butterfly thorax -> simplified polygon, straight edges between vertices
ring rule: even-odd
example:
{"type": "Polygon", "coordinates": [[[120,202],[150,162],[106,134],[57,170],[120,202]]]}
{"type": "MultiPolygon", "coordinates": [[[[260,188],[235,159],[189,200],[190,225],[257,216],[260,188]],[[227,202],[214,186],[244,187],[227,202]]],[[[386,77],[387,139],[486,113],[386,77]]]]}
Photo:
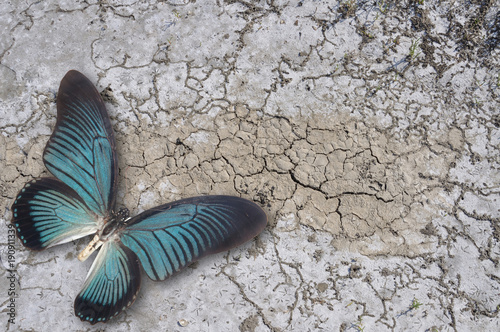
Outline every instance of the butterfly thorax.
{"type": "Polygon", "coordinates": [[[129,219],[129,210],[126,208],[121,208],[116,212],[112,213],[108,219],[104,221],[104,225],[101,230],[97,232],[93,239],[82,252],[78,255],[78,259],[82,261],[86,260],[91,254],[101,246],[104,242],[115,239],[119,239],[118,232],[123,229],[129,219]]]}
{"type": "Polygon", "coordinates": [[[128,220],[130,215],[129,210],[125,207],[121,207],[117,212],[113,214],[113,219],[115,219],[120,225],[124,225],[127,220],[128,220]]]}
{"type": "Polygon", "coordinates": [[[123,227],[129,218],[129,210],[126,208],[120,208],[117,212],[113,213],[111,217],[105,224],[101,231],[98,233],[100,241],[104,242],[110,239],[115,232],[123,227]]]}

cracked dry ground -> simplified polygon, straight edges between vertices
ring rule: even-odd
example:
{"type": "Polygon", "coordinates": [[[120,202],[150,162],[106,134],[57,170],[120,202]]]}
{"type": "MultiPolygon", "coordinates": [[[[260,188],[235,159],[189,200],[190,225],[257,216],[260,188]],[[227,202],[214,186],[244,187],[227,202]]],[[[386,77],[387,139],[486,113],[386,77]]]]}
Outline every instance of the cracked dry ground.
{"type": "MultiPolygon", "coordinates": [[[[13,197],[28,179],[47,175],[41,156],[55,120],[54,93],[67,68],[82,69],[97,86],[106,100],[116,135],[120,168],[120,201],[134,214],[168,201],[201,194],[233,194],[259,202],[268,213],[270,224],[261,236],[243,247],[200,261],[164,283],[146,281],[135,305],[105,327],[110,330],[141,329],[244,331],[454,331],[498,329],[500,282],[499,146],[500,142],[498,28],[498,6],[490,1],[476,1],[464,11],[465,2],[437,1],[368,1],[261,3],[234,2],[211,4],[190,3],[177,7],[153,1],[126,6],[86,3],[75,9],[69,4],[34,3],[5,22],[14,37],[2,53],[2,100],[6,100],[0,139],[0,185],[5,232],[13,197]],[[44,52],[50,45],[65,44],[38,67],[23,61],[23,43],[33,43],[33,52],[44,52]],[[76,41],[67,27],[77,23],[90,29],[76,41]],[[34,31],[42,31],[52,39],[33,38],[34,31]],[[125,28],[136,33],[129,35],[116,34],[125,28]],[[190,324],[185,328],[177,324],[182,318],[190,324]]],[[[18,319],[21,330],[36,329],[41,323],[78,330],[99,330],[73,318],[72,302],[90,266],[76,262],[75,256],[88,242],[80,241],[33,254],[18,247],[19,304],[18,319]]],[[[1,270],[2,281],[8,272],[1,270]]]]}

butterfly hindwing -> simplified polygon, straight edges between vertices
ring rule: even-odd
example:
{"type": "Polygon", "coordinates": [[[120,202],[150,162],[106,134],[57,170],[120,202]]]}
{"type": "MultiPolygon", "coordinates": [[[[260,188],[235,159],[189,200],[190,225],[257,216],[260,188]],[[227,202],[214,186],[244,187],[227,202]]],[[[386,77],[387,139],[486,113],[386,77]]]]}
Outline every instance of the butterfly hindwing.
{"type": "Polygon", "coordinates": [[[57,120],[55,128],[45,148],[43,157],[46,167],[56,177],[38,179],[27,183],[19,193],[13,205],[13,223],[24,246],[34,250],[39,250],[98,232],[92,242],[80,255],[85,258],[100,245],[102,246],[74,303],[75,314],[82,320],[93,324],[107,321],[129,307],[136,298],[141,282],[140,265],[152,280],[164,280],[187,265],[207,255],[228,250],[250,240],[261,232],[267,224],[267,216],[258,205],[245,199],[229,196],[209,196],[189,198],[167,204],[148,210],[133,218],[127,220],[128,214],[114,211],[117,182],[117,167],[116,146],[110,121],[101,97],[91,82],[82,74],[76,71],[69,71],[62,80],[57,97],[57,120]]]}
{"type": "Polygon", "coordinates": [[[146,211],[127,222],[127,227],[121,232],[121,239],[122,243],[136,253],[143,268],[149,277],[153,280],[163,280],[184,267],[204,256],[228,250],[250,240],[262,231],[267,222],[266,214],[258,205],[245,199],[229,196],[204,196],[190,198],[163,205],[146,211]]]}
{"type": "Polygon", "coordinates": [[[19,193],[12,207],[13,215],[13,223],[17,231],[18,236],[24,246],[34,250],[41,250],[54,245],[64,243],[96,232],[97,228],[95,217],[74,190],[55,178],[42,178],[28,182],[19,193]]]}
{"type": "Polygon", "coordinates": [[[120,241],[110,240],[104,243],[92,265],[82,290],[78,295],[74,302],[75,314],[83,321],[87,321],[93,324],[100,322],[104,322],[117,315],[132,304],[136,297],[140,287],[140,266],[137,257],[131,250],[120,243],[120,241]]]}
{"type": "Polygon", "coordinates": [[[76,71],[69,71],[62,80],[57,97],[57,121],[54,131],[47,144],[43,156],[45,165],[53,175],[77,192],[94,213],[101,216],[107,216],[114,207],[117,181],[117,160],[115,152],[115,142],[111,125],[103,100],[91,82],[82,74],[76,71]]]}

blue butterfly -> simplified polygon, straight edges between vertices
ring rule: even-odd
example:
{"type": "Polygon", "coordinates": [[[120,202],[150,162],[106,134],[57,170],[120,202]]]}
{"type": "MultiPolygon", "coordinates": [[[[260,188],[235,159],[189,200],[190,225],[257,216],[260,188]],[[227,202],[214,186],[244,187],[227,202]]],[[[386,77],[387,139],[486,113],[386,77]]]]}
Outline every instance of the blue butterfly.
{"type": "Polygon", "coordinates": [[[91,82],[82,74],[76,71],[69,71],[62,80],[57,97],[57,123],[43,154],[44,164],[54,177],[37,179],[27,183],[19,193],[12,207],[14,224],[19,238],[24,246],[33,250],[40,250],[85,236],[95,234],[94,238],[79,256],[80,261],[86,259],[93,251],[102,246],[88,274],[82,290],[77,296],[74,303],[75,314],[82,320],[93,324],[107,321],[129,307],[137,297],[141,281],[141,267],[152,280],[164,280],[188,265],[204,256],[225,251],[248,241],[259,234],[267,225],[267,215],[257,204],[241,198],[229,196],[208,196],[188,198],[156,207],[131,218],[127,209],[115,209],[118,170],[117,166],[116,145],[110,121],[103,100],[91,82]]]}

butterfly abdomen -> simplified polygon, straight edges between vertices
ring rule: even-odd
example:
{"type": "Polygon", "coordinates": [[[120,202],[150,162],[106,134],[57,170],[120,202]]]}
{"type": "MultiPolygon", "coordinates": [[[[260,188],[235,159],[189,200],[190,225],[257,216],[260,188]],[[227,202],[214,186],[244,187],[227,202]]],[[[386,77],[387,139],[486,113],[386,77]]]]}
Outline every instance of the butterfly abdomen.
{"type": "Polygon", "coordinates": [[[93,239],[77,258],[83,260],[98,248],[102,246],[74,303],[75,313],[80,319],[91,323],[104,322],[117,315],[131,305],[136,298],[139,290],[141,277],[140,265],[152,280],[163,280],[204,256],[228,250],[250,240],[261,232],[267,224],[266,213],[256,204],[243,198],[228,196],[204,196],[185,199],[156,207],[129,219],[127,208],[114,212],[117,189],[117,168],[116,145],[110,121],[103,100],[94,86],[83,74],[73,70],[67,73],[61,82],[57,98],[57,121],[53,133],[46,146],[43,158],[45,166],[57,178],[43,178],[28,183],[19,193],[12,207],[13,223],[24,246],[37,250],[96,233],[93,239]]]}

